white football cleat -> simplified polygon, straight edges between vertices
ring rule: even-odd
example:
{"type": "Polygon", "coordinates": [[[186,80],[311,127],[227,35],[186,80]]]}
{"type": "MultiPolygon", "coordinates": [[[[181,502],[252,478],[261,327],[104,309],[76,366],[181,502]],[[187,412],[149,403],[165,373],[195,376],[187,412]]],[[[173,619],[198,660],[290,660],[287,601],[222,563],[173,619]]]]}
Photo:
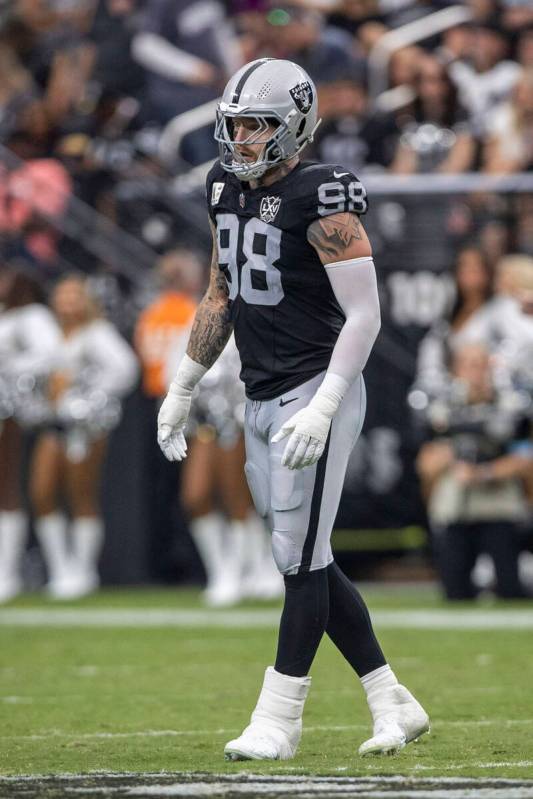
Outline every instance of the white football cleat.
{"type": "Polygon", "coordinates": [[[374,722],[373,737],[363,743],[359,748],[359,754],[363,756],[373,754],[393,754],[399,752],[405,745],[414,740],[424,733],[429,732],[429,717],[422,707],[405,686],[398,684],[386,688],[369,703],[374,722]]]}
{"type": "Polygon", "coordinates": [[[311,677],[292,677],[279,673],[273,667],[268,667],[265,674],[263,686],[249,725],[238,738],[231,741],[224,747],[225,760],[286,760],[294,757],[302,734],[302,717],[304,705],[311,682],[311,677]]]}
{"type": "Polygon", "coordinates": [[[300,735],[291,737],[280,730],[273,727],[264,726],[257,724],[250,724],[243,732],[240,737],[231,741],[225,746],[224,753],[225,759],[233,761],[246,760],[285,760],[292,759],[296,752],[299,741],[300,735]]]}

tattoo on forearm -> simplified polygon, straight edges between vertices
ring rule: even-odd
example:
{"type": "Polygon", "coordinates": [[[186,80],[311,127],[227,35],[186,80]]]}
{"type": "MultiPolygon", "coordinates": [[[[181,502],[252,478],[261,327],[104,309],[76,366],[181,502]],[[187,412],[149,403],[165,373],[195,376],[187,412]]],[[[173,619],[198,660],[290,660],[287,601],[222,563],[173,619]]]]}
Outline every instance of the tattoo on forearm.
{"type": "Polygon", "coordinates": [[[359,218],[353,214],[342,214],[317,220],[311,224],[307,232],[308,241],[315,249],[322,260],[331,259],[341,260],[346,250],[354,240],[363,240],[359,218]]]}
{"type": "Polygon", "coordinates": [[[207,292],[197,309],[186,353],[194,360],[208,368],[212,366],[224,348],[230,336],[232,329],[228,299],[228,288],[226,279],[220,270],[214,256],[211,265],[211,279],[207,292]]]}
{"type": "Polygon", "coordinates": [[[229,307],[220,305],[213,305],[205,300],[198,307],[187,349],[187,354],[194,360],[209,368],[216,360],[224,348],[231,333],[232,327],[229,315],[229,307]]]}

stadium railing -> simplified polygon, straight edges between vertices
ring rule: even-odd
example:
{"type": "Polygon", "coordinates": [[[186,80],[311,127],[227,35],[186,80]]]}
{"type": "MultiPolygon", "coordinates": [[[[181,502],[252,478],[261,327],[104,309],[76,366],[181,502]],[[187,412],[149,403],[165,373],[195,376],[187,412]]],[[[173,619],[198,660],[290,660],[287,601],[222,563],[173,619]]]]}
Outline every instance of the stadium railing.
{"type": "MultiPolygon", "coordinates": [[[[60,214],[48,214],[40,207],[37,214],[52,228],[79,243],[80,246],[100,262],[110,267],[113,272],[125,276],[135,284],[144,282],[147,271],[154,265],[157,255],[143,240],[131,234],[73,194],[69,194],[64,212],[60,214]]],[[[24,162],[5,146],[0,145],[0,162],[10,171],[23,167],[24,162]]],[[[76,268],[74,264],[69,264],[65,259],[59,258],[59,266],[68,266],[69,269],[76,268]]]]}
{"type": "Polygon", "coordinates": [[[454,5],[427,15],[423,17],[384,34],[376,43],[370,51],[368,60],[369,76],[369,93],[372,98],[376,98],[388,89],[388,71],[390,60],[395,51],[428,39],[451,28],[469,21],[473,16],[471,9],[463,5],[454,5]]]}

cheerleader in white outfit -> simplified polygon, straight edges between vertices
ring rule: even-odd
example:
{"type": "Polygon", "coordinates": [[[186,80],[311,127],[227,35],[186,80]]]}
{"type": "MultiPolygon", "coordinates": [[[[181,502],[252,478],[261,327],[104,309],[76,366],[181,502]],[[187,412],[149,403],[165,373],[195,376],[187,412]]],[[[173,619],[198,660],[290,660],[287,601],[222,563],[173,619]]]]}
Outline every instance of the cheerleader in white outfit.
{"type": "Polygon", "coordinates": [[[30,491],[35,517],[35,527],[48,571],[48,590],[54,598],[69,598],[82,596],[96,589],[99,583],[97,564],[103,541],[104,532],[99,499],[101,475],[109,431],[118,423],[120,416],[120,401],[134,386],[138,373],[137,361],[133,351],[111,323],[99,316],[85,278],[77,275],[67,275],[57,284],[51,298],[51,305],[62,333],[55,370],[48,381],[48,397],[54,417],[37,443],[32,460],[30,491]],[[63,512],[64,502],[68,508],[70,524],[63,512]]]}
{"type": "Polygon", "coordinates": [[[5,270],[1,278],[3,303],[0,315],[0,602],[8,601],[22,591],[21,564],[25,549],[28,529],[27,515],[23,507],[21,462],[24,440],[24,429],[41,424],[47,410],[43,389],[54,360],[60,338],[59,328],[52,314],[44,304],[44,294],[39,284],[31,277],[21,272],[5,270]]]}

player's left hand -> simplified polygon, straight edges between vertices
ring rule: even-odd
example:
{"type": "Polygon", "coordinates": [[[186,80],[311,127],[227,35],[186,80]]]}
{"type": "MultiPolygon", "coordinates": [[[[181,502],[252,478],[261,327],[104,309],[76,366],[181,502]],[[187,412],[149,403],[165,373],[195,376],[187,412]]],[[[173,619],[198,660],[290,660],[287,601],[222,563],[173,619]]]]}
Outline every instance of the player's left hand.
{"type": "Polygon", "coordinates": [[[290,436],[283,453],[281,463],[290,469],[301,469],[312,465],[317,462],[323,453],[331,423],[331,418],[317,409],[308,405],[289,418],[271,440],[272,443],[277,443],[287,436],[290,436]]]}

